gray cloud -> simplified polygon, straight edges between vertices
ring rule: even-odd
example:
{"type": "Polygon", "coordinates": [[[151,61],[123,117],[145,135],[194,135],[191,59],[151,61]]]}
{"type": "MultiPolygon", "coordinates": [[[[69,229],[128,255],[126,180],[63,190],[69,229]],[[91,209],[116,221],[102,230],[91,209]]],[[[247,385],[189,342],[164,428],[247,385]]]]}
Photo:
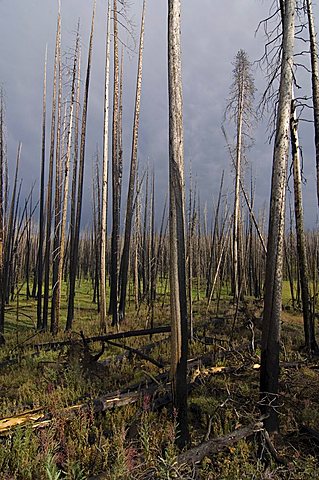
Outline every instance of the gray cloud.
{"type": "MultiPolygon", "coordinates": [[[[193,175],[197,180],[202,200],[209,202],[218,189],[221,173],[225,168],[229,192],[231,191],[233,179],[228,152],[220,128],[232,78],[232,62],[239,48],[246,50],[250,59],[254,60],[262,55],[264,38],[261,33],[255,38],[255,30],[259,21],[268,14],[269,3],[258,0],[224,0],[220,3],[209,0],[187,0],[182,3],[182,32],[185,150],[186,177],[191,160],[193,175]]],[[[23,142],[21,174],[24,180],[24,193],[39,176],[43,63],[45,47],[48,43],[49,72],[48,91],[50,97],[52,89],[52,68],[56,23],[57,1],[41,0],[2,0],[0,4],[0,80],[6,91],[9,160],[11,172],[14,164],[18,140],[23,142]]],[[[167,1],[148,0],[145,37],[145,52],[141,110],[139,156],[141,166],[148,161],[155,167],[157,184],[157,203],[161,200],[167,189],[168,164],[166,34],[167,1]]],[[[87,146],[86,151],[86,173],[84,219],[89,220],[91,213],[91,160],[97,144],[102,145],[104,57],[106,1],[98,0],[89,106],[87,146]]],[[[267,143],[264,122],[255,129],[255,144],[248,154],[256,180],[256,206],[261,208],[266,200],[268,206],[272,157],[272,146],[267,143]]],[[[87,0],[62,0],[63,49],[67,51],[72,48],[77,20],[81,18],[82,52],[82,69],[86,67],[87,48],[92,6],[87,0]]],[[[124,107],[124,153],[126,165],[124,172],[128,171],[133,113],[137,58],[125,53],[124,107]]],[[[315,192],[313,135],[311,126],[305,125],[301,129],[305,158],[305,174],[308,180],[304,193],[307,221],[309,227],[313,224],[317,213],[315,192]]],[[[136,32],[138,36],[142,0],[132,2],[131,12],[137,27],[136,32]]],[[[256,69],[256,83],[259,94],[264,90],[265,80],[261,71],[256,69]]],[[[48,128],[50,123],[50,109],[48,104],[48,128]]]]}

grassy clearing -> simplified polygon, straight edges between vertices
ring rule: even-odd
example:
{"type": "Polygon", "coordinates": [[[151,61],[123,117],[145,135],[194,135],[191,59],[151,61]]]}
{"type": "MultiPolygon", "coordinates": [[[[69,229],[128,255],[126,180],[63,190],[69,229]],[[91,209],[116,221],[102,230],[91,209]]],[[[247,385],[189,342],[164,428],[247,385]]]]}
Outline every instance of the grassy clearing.
{"type": "MultiPolygon", "coordinates": [[[[168,406],[156,412],[152,411],[152,399],[146,395],[137,403],[95,415],[91,401],[108,392],[120,390],[148,378],[149,382],[161,372],[156,366],[135,356],[126,356],[120,361],[116,356],[124,352],[120,348],[108,347],[100,360],[111,359],[107,366],[86,361],[81,341],[60,351],[27,350],[18,356],[16,346],[34,334],[35,304],[33,300],[26,302],[23,290],[19,298],[18,317],[16,302],[10,306],[7,318],[7,345],[0,351],[1,361],[11,359],[17,363],[1,366],[0,389],[0,417],[6,417],[42,406],[53,421],[46,428],[33,430],[32,426],[16,429],[1,439],[0,458],[0,479],[106,479],[226,479],[318,479],[318,446],[299,432],[301,424],[319,431],[319,414],[317,388],[319,372],[306,364],[298,368],[283,368],[280,383],[281,394],[279,407],[282,429],[278,452],[288,460],[288,465],[278,465],[268,455],[268,463],[260,462],[260,439],[256,436],[212,457],[207,457],[196,467],[178,466],[175,443],[177,428],[174,412],[168,406]],[[79,403],[86,403],[88,408],[72,414],[64,408],[79,403]]],[[[253,316],[261,315],[261,305],[247,301],[246,311],[241,311],[234,332],[232,345],[228,344],[233,322],[234,307],[228,297],[221,302],[220,315],[224,320],[213,322],[215,305],[207,313],[205,301],[194,296],[194,316],[199,338],[204,334],[220,341],[210,345],[196,339],[191,345],[189,354],[191,358],[209,354],[214,358],[215,364],[236,368],[236,374],[207,375],[201,370],[190,375],[202,374],[201,384],[189,395],[189,415],[191,442],[194,446],[205,439],[224,435],[258,418],[258,391],[259,373],[251,367],[259,361],[260,345],[260,331],[255,329],[256,351],[251,351],[251,333],[246,323],[247,308],[253,316]]],[[[99,325],[96,305],[92,305],[92,292],[90,284],[81,281],[77,293],[77,313],[72,337],[79,340],[79,330],[84,331],[86,336],[98,334],[99,325]]],[[[303,333],[301,317],[286,311],[283,316],[282,361],[303,361],[303,333]]],[[[149,321],[150,311],[144,304],[137,313],[131,300],[123,330],[144,328],[149,321]]],[[[149,354],[169,368],[170,345],[166,335],[151,339],[160,343],[149,354]]],[[[155,307],[154,325],[169,323],[169,307],[160,295],[155,307]]],[[[150,342],[148,337],[126,339],[126,344],[138,349],[150,342]]],[[[48,341],[52,337],[47,333],[33,337],[32,342],[48,341]]],[[[98,344],[91,347],[92,355],[101,349],[98,344]]],[[[158,396],[164,387],[160,382],[158,396]]],[[[65,338],[61,332],[58,338],[65,338]]]]}

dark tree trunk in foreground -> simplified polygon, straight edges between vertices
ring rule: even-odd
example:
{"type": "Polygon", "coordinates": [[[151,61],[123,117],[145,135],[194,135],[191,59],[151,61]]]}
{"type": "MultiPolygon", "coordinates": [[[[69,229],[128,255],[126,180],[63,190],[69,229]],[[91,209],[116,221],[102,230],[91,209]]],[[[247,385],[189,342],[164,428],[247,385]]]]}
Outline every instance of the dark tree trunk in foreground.
{"type": "Polygon", "coordinates": [[[169,219],[170,231],[170,295],[172,332],[171,339],[171,372],[173,395],[173,404],[177,411],[177,418],[179,431],[178,444],[182,447],[188,442],[187,402],[187,354],[188,344],[187,305],[185,259],[185,223],[184,212],[185,208],[184,191],[184,162],[183,139],[182,96],[180,27],[181,0],[168,0],[168,85],[169,107],[169,181],[170,203],[169,219]]]}
{"type": "Polygon", "coordinates": [[[285,11],[283,15],[283,32],[281,70],[277,116],[276,132],[274,148],[270,207],[265,284],[264,307],[261,354],[260,389],[260,398],[262,406],[262,413],[268,415],[264,422],[266,428],[271,434],[279,431],[278,413],[276,408],[278,393],[279,367],[280,339],[280,327],[282,304],[282,284],[285,212],[286,180],[288,155],[289,151],[289,130],[291,103],[293,74],[294,29],[295,0],[285,0],[285,11]]]}

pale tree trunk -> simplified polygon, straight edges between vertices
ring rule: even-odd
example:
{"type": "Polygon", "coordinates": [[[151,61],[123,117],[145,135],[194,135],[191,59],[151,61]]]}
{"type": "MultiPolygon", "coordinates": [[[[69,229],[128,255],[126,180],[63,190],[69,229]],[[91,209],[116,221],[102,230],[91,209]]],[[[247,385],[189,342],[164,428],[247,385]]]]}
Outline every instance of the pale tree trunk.
{"type": "Polygon", "coordinates": [[[53,241],[52,264],[52,288],[51,311],[51,322],[50,329],[51,333],[56,334],[58,329],[56,322],[56,301],[57,287],[58,265],[60,253],[59,249],[61,232],[61,209],[62,187],[62,159],[61,134],[63,130],[62,125],[62,66],[61,43],[61,35],[59,42],[58,67],[59,72],[58,93],[57,118],[56,147],[56,158],[55,181],[55,191],[54,214],[54,230],[53,241]]]}
{"type": "Polygon", "coordinates": [[[109,313],[112,314],[112,326],[118,326],[118,257],[120,212],[119,211],[119,176],[118,153],[118,146],[119,96],[119,70],[118,47],[117,5],[117,0],[114,0],[113,6],[114,44],[114,75],[113,98],[113,113],[112,136],[112,224],[111,247],[111,261],[110,284],[110,298],[109,313]]]}
{"type": "Polygon", "coordinates": [[[72,253],[70,256],[70,283],[68,305],[68,310],[66,326],[66,330],[71,330],[74,316],[75,285],[76,279],[76,274],[78,263],[79,241],[82,207],[83,187],[86,138],[87,114],[89,94],[90,79],[93,43],[94,25],[96,5],[96,0],[94,0],[90,35],[88,55],[86,78],[82,116],[82,121],[79,165],[78,180],[77,202],[75,223],[74,236],[72,248],[72,253]]]}
{"type": "Polygon", "coordinates": [[[46,91],[47,69],[47,49],[46,47],[45,58],[44,72],[43,95],[43,107],[42,130],[42,140],[41,163],[40,193],[40,198],[39,225],[39,235],[38,256],[37,263],[38,261],[37,278],[38,283],[37,298],[37,329],[41,329],[42,325],[42,291],[43,269],[43,257],[44,223],[44,185],[45,163],[45,156],[46,134],[46,91]]]}
{"type": "Polygon", "coordinates": [[[291,133],[291,138],[293,165],[294,192],[295,204],[295,218],[296,226],[297,248],[298,264],[300,275],[301,292],[304,324],[305,341],[306,347],[309,353],[318,351],[318,347],[315,338],[314,320],[312,315],[312,311],[309,290],[309,278],[307,256],[304,228],[302,193],[302,185],[299,150],[298,125],[294,103],[292,100],[291,123],[290,121],[291,133]]]}
{"type": "MultiPolygon", "coordinates": [[[[69,260],[69,267],[73,253],[73,251],[75,232],[76,202],[78,168],[79,146],[79,138],[80,104],[81,82],[81,48],[79,45],[79,51],[77,79],[76,107],[75,112],[75,120],[74,137],[73,141],[74,145],[73,164],[72,180],[71,197],[70,221],[69,260]]],[[[79,29],[79,23],[78,25],[78,31],[79,29]]]]}
{"type": "Polygon", "coordinates": [[[312,80],[313,109],[314,113],[315,140],[316,160],[317,182],[317,193],[318,207],[319,205],[319,71],[318,50],[316,40],[316,34],[312,9],[312,0],[306,0],[307,4],[308,23],[309,29],[310,48],[311,58],[312,80]]]}
{"type": "Polygon", "coordinates": [[[120,280],[121,284],[119,308],[119,312],[120,318],[124,318],[125,314],[125,307],[128,276],[128,272],[130,252],[132,221],[134,211],[133,207],[134,195],[136,179],[137,159],[138,133],[139,123],[142,77],[143,49],[144,45],[145,6],[146,2],[144,0],[141,25],[140,40],[138,66],[136,90],[135,107],[132,144],[131,159],[129,182],[128,188],[125,225],[124,242],[120,270],[120,280]]]}
{"type": "Polygon", "coordinates": [[[182,102],[181,54],[180,39],[180,22],[181,4],[180,0],[168,0],[168,85],[169,107],[169,181],[170,203],[169,221],[170,227],[170,299],[172,328],[171,341],[171,372],[173,396],[173,404],[177,411],[177,417],[179,433],[178,442],[180,446],[184,446],[188,440],[187,403],[187,367],[188,333],[186,281],[185,266],[185,225],[184,170],[183,131],[182,102]]]}
{"type": "Polygon", "coordinates": [[[260,395],[262,407],[262,412],[268,416],[264,422],[266,429],[270,432],[278,432],[279,428],[278,412],[276,408],[278,393],[279,367],[280,337],[280,328],[282,304],[283,249],[284,241],[285,207],[287,164],[289,149],[289,130],[293,73],[294,34],[295,30],[294,20],[296,0],[285,0],[285,12],[283,16],[283,32],[281,69],[277,117],[275,141],[274,145],[272,179],[270,205],[270,213],[268,235],[265,286],[261,355],[260,386],[260,395]]]}
{"type": "Polygon", "coordinates": [[[239,245],[239,232],[240,210],[240,181],[241,177],[242,143],[242,133],[243,111],[243,105],[245,92],[244,77],[241,77],[240,90],[238,100],[237,134],[236,152],[235,175],[235,194],[234,203],[233,226],[233,293],[235,301],[238,301],[239,295],[239,261],[238,257],[239,245]]]}
{"type": "Polygon", "coordinates": [[[49,291],[50,277],[50,264],[51,242],[52,212],[52,200],[53,178],[54,156],[55,140],[56,118],[57,83],[57,79],[58,61],[60,44],[61,26],[60,4],[59,7],[56,38],[54,68],[53,89],[52,102],[51,125],[50,152],[49,155],[49,168],[48,181],[46,205],[46,236],[45,247],[44,270],[44,292],[43,307],[42,328],[47,331],[48,319],[49,291]]]}
{"type": "Polygon", "coordinates": [[[73,70],[73,74],[71,92],[71,98],[69,114],[69,122],[67,134],[66,156],[65,159],[63,177],[63,189],[62,208],[60,234],[60,240],[59,251],[57,252],[58,258],[56,286],[55,320],[53,334],[57,333],[60,322],[61,295],[61,291],[63,268],[63,264],[65,245],[66,226],[68,203],[69,181],[70,163],[71,157],[72,135],[74,111],[77,66],[79,47],[79,32],[77,32],[73,70]]]}
{"type": "Polygon", "coordinates": [[[100,272],[101,276],[100,281],[100,327],[101,331],[106,332],[107,326],[106,320],[107,318],[106,295],[106,258],[107,236],[107,214],[108,200],[107,196],[108,192],[108,146],[109,124],[109,94],[110,72],[110,29],[111,9],[110,0],[108,1],[107,22],[106,49],[105,80],[104,93],[104,121],[103,144],[103,161],[102,184],[102,201],[101,224],[101,261],[100,272]]]}

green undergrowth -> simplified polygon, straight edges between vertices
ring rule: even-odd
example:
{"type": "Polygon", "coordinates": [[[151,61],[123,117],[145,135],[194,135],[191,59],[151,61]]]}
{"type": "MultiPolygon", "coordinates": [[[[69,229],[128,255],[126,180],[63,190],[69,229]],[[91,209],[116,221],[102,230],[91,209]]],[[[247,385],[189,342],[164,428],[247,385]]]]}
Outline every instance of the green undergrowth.
{"type": "MultiPolygon", "coordinates": [[[[92,304],[92,291],[89,283],[81,282],[77,295],[77,313],[72,334],[59,333],[57,339],[74,338],[74,344],[58,350],[18,349],[18,345],[34,344],[53,340],[49,333],[35,334],[34,327],[36,306],[34,301],[26,301],[23,289],[19,297],[18,316],[16,301],[10,305],[7,319],[6,344],[0,352],[1,373],[0,378],[0,419],[41,407],[48,415],[49,423],[42,428],[18,427],[0,438],[0,480],[86,479],[129,480],[174,479],[225,480],[248,479],[318,479],[318,445],[309,436],[302,434],[302,426],[319,431],[318,370],[312,367],[314,363],[307,363],[303,349],[303,328],[299,316],[287,314],[283,316],[281,361],[296,362],[296,367],[282,367],[280,382],[280,396],[278,402],[282,435],[275,441],[278,454],[287,460],[286,464],[278,464],[268,450],[263,438],[258,434],[227,448],[221,453],[205,457],[199,465],[179,465],[176,439],[179,434],[175,413],[169,405],[153,412],[153,399],[146,393],[137,403],[99,413],[94,412],[94,401],[110,392],[120,392],[139,385],[151,383],[159,375],[169,369],[170,343],[168,335],[129,338],[121,343],[140,350],[147,344],[156,343],[148,355],[162,364],[163,369],[135,355],[124,354],[125,350],[106,344],[104,352],[97,362],[92,359],[103,348],[98,342],[85,349],[79,332],[83,331],[86,337],[99,334],[99,322],[96,305],[92,304]],[[72,411],[67,407],[83,404],[83,408],[72,411]]],[[[224,297],[217,316],[214,301],[209,311],[203,296],[198,300],[194,294],[194,317],[195,337],[189,346],[189,358],[210,357],[212,365],[230,368],[230,373],[213,374],[203,362],[190,372],[189,379],[197,384],[188,397],[188,412],[190,435],[190,446],[225,435],[259,419],[259,369],[254,367],[260,363],[260,329],[257,321],[261,315],[262,304],[248,299],[239,310],[237,321],[233,322],[235,309],[230,297],[224,297]],[[250,319],[257,319],[253,338],[249,325],[250,319]]],[[[169,323],[168,298],[159,295],[152,319],[152,310],[144,303],[137,311],[132,300],[128,307],[126,320],[120,329],[131,330],[169,323]]],[[[164,380],[158,380],[157,397],[165,393],[164,380]]]]}

